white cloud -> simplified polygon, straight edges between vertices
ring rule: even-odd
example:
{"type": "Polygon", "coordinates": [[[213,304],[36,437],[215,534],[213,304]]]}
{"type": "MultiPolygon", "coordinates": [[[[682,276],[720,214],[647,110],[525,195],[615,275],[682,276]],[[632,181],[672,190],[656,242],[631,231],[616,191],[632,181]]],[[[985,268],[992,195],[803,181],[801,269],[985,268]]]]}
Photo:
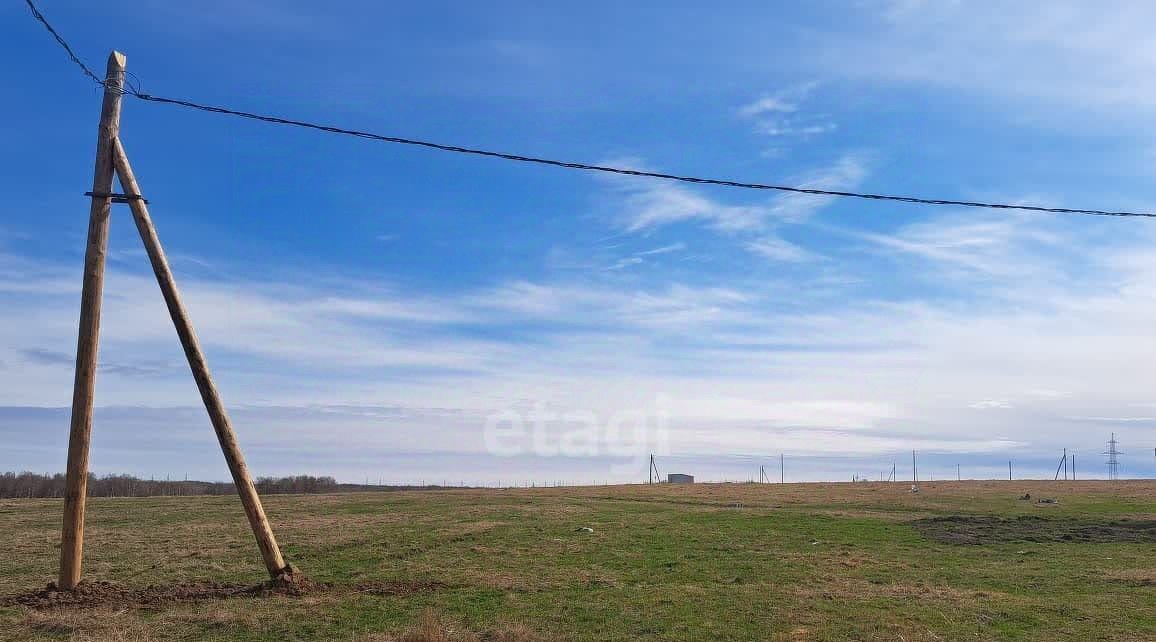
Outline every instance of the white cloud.
{"type": "Polygon", "coordinates": [[[638,252],[638,256],[647,256],[663,254],[682,251],[686,249],[686,244],[682,242],[676,243],[638,252]]]}
{"type": "Polygon", "coordinates": [[[772,93],[768,93],[753,101],[742,106],[738,110],[739,115],[746,118],[754,118],[771,113],[791,113],[799,111],[801,103],[805,101],[818,86],[818,82],[812,81],[782,88],[772,93]]]}
{"type": "MultiPolygon", "coordinates": [[[[658,263],[653,257],[684,251],[687,247],[685,243],[680,242],[635,252],[631,256],[621,257],[615,260],[609,265],[601,269],[605,271],[611,271],[622,270],[649,262],[658,263]]],[[[617,244],[609,247],[618,247],[617,244]]]]}
{"type": "Polygon", "coordinates": [[[989,399],[975,402],[969,405],[970,408],[979,409],[1008,409],[1014,407],[1008,401],[989,399]]]}
{"type": "Polygon", "coordinates": [[[828,122],[816,124],[800,124],[787,120],[778,119],[774,120],[764,120],[757,124],[756,132],[769,136],[795,136],[806,137],[835,131],[838,127],[833,123],[828,122]]]}
{"type": "Polygon", "coordinates": [[[739,108],[738,112],[740,116],[753,122],[755,132],[765,136],[807,138],[831,132],[837,129],[837,125],[826,114],[805,112],[801,109],[802,104],[818,85],[812,82],[787,88],[760,98],[739,108]]]}
{"type": "MultiPolygon", "coordinates": [[[[327,449],[354,457],[367,434],[424,449],[478,448],[477,435],[486,413],[540,401],[559,408],[606,413],[649,407],[659,398],[670,398],[671,446],[678,453],[792,452],[883,453],[913,448],[986,453],[1006,448],[1094,447],[1104,438],[1078,417],[1116,424],[1130,443],[1156,439],[1156,426],[1119,410],[1153,403],[1147,372],[1156,355],[1150,329],[1156,326],[1156,236],[1141,224],[1040,217],[964,220],[952,213],[888,234],[918,247],[902,262],[913,274],[940,287],[928,296],[829,299],[820,305],[800,304],[810,283],[773,283],[731,275],[724,286],[632,281],[612,274],[569,280],[516,280],[435,296],[385,283],[346,285],[336,293],[330,281],[293,275],[289,283],[181,278],[195,322],[229,404],[254,408],[354,406],[402,409],[404,423],[352,410],[329,427],[327,449]],[[999,264],[1031,266],[1019,280],[1008,277],[999,264]],[[923,263],[910,270],[912,255],[923,263]]],[[[6,287],[0,287],[0,406],[67,406],[71,381],[68,353],[74,344],[78,268],[9,255],[0,257],[6,287]]],[[[197,397],[151,277],[110,269],[102,356],[98,403],[196,406],[197,397]]],[[[264,445],[276,443],[281,421],[253,419],[248,438],[264,445]]],[[[861,255],[828,257],[827,262],[879,259],[861,255]]],[[[889,247],[869,238],[869,247],[889,247]]]]}
{"type": "Polygon", "coordinates": [[[780,238],[768,236],[764,236],[747,243],[745,247],[750,251],[762,257],[773,261],[790,262],[803,262],[818,259],[817,255],[797,245],[788,242],[780,238]]]}
{"type": "Polygon", "coordinates": [[[1141,417],[1074,417],[1070,418],[1072,421],[1098,423],[1132,423],[1137,422],[1147,424],[1156,424],[1156,417],[1146,416],[1141,417]]]}
{"type": "Polygon", "coordinates": [[[676,184],[650,181],[640,182],[624,189],[626,226],[629,231],[638,231],[689,220],[701,220],[721,231],[735,231],[757,229],[763,225],[768,212],[766,206],[728,205],[710,199],[689,188],[676,184]]]}
{"type": "MultiPolygon", "coordinates": [[[[729,204],[707,197],[699,190],[677,183],[644,179],[621,179],[613,181],[620,223],[628,232],[638,232],[685,221],[700,221],[717,231],[732,234],[758,232],[775,223],[797,223],[803,221],[830,203],[832,197],[794,193],[782,193],[770,199],[746,204],[729,204]]],[[[813,189],[853,189],[863,181],[868,171],[865,158],[859,154],[846,154],[829,166],[798,176],[792,186],[813,189]]],[[[635,161],[627,166],[639,167],[635,161]]]]}
{"type": "Polygon", "coordinates": [[[906,225],[890,233],[858,232],[840,228],[824,228],[838,233],[850,235],[875,245],[882,254],[904,261],[914,259],[935,265],[937,278],[948,276],[954,279],[986,278],[1019,279],[1037,278],[1052,274],[1062,267],[1060,263],[1071,260],[1070,253],[1079,250],[1085,240],[1058,231],[1064,228],[1054,216],[1016,213],[991,214],[970,210],[952,212],[932,219],[906,225]]]}
{"type": "Polygon", "coordinates": [[[611,265],[605,268],[607,271],[619,270],[643,263],[643,259],[636,257],[628,257],[626,258],[620,259],[611,265]]]}
{"type": "Polygon", "coordinates": [[[809,62],[838,76],[962,90],[982,97],[1031,105],[1030,111],[1017,110],[1012,118],[1040,121],[1078,118],[1083,130],[1107,121],[1085,119],[1087,110],[1148,115],[1156,106],[1156,80],[1151,72],[1156,46],[1146,28],[1156,19],[1156,4],[1124,1],[1097,3],[1065,0],[1043,3],[928,2],[890,0],[864,3],[869,15],[862,29],[833,33],[817,38],[809,62]]]}
{"type": "Polygon", "coordinates": [[[753,117],[765,114],[769,112],[776,113],[791,113],[797,111],[798,107],[795,103],[789,102],[782,97],[776,96],[766,96],[740,107],[739,114],[745,117],[753,117]]]}
{"type": "MultiPolygon", "coordinates": [[[[854,189],[861,185],[868,172],[867,158],[859,154],[846,154],[833,164],[800,177],[799,181],[791,186],[809,189],[846,191],[854,189]]],[[[803,222],[820,210],[833,202],[836,197],[793,193],[783,193],[774,199],[769,206],[769,216],[781,221],[792,223],[803,222]]]]}

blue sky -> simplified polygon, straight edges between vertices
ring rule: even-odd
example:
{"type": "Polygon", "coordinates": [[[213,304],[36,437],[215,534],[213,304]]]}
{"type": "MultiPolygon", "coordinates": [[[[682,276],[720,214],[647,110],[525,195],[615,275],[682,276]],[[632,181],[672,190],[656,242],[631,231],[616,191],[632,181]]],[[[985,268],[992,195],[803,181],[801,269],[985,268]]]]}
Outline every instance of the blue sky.
{"type": "MultiPolygon", "coordinates": [[[[1028,474],[1048,475],[1062,447],[1078,453],[1086,475],[1103,475],[1103,444],[1114,430],[1123,443],[1125,476],[1155,475],[1156,401],[1151,383],[1156,353],[1156,224],[1146,220],[1032,215],[781,195],[604,176],[405,148],[125,100],[122,135],[251,464],[257,474],[328,473],[350,481],[628,480],[646,477],[646,451],[703,477],[746,479],[783,451],[800,463],[796,480],[875,475],[916,447],[943,478],[960,462],[976,475],[1003,476],[1010,457],[1028,474]]],[[[586,162],[813,187],[1108,209],[1155,210],[1156,46],[1145,29],[1156,13],[1147,3],[1019,5],[908,0],[798,3],[581,3],[325,3],[256,0],[249,2],[50,2],[41,7],[84,58],[99,70],[110,48],[121,49],[145,92],[402,136],[586,162]]],[[[0,41],[13,64],[1,91],[10,151],[0,161],[8,195],[0,209],[0,397],[1,469],[59,470],[63,464],[93,141],[100,97],[18,2],[0,7],[0,41]]],[[[95,471],[221,479],[227,476],[126,209],[113,219],[92,465],[95,471]]]]}

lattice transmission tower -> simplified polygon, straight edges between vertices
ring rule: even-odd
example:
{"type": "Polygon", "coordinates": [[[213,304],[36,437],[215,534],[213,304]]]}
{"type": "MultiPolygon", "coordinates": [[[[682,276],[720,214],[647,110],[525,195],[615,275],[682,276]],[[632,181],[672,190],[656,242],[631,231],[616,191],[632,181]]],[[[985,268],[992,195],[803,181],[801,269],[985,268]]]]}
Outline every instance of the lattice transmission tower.
{"type": "Polygon", "coordinates": [[[1119,464],[1118,455],[1124,454],[1118,448],[1118,443],[1113,432],[1108,443],[1108,450],[1104,452],[1108,457],[1107,465],[1108,467],[1108,480],[1119,480],[1119,474],[1118,468],[1119,464]]]}

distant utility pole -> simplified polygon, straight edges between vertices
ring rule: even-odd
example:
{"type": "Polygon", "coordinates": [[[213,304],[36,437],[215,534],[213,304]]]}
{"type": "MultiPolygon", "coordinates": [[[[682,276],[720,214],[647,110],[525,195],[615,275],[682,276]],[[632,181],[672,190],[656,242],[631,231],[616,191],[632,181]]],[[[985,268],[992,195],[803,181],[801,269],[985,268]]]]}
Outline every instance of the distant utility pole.
{"type": "Polygon", "coordinates": [[[766,483],[769,481],[766,474],[764,465],[760,465],[759,470],[759,483],[766,483]]]}
{"type": "Polygon", "coordinates": [[[1012,465],[1012,460],[1009,459],[1008,464],[1009,478],[1008,476],[1009,481],[1013,480],[1012,465]]]}
{"type": "Polygon", "coordinates": [[[650,455],[649,474],[649,483],[652,484],[656,482],[661,482],[661,477],[657,469],[654,456],[653,454],[650,455]]]}
{"type": "Polygon", "coordinates": [[[1067,480],[1068,478],[1067,465],[1067,453],[1065,448],[1063,452],[1063,455],[1057,467],[1057,470],[1055,474],[1054,480],[1058,480],[1062,468],[1064,479],[1067,480]]]}
{"type": "Polygon", "coordinates": [[[961,481],[960,468],[960,464],[957,463],[957,481],[961,481]]]}
{"type": "Polygon", "coordinates": [[[1076,479],[1076,456],[1074,453],[1071,457],[1071,468],[1072,474],[1071,478],[1074,482],[1076,479]]]}
{"type": "Polygon", "coordinates": [[[780,457],[780,483],[785,483],[785,469],[784,456],[781,452],[780,457]]]}
{"type": "Polygon", "coordinates": [[[914,450],[912,451],[913,469],[913,485],[917,484],[918,478],[917,474],[917,470],[916,451],[914,450]]]}

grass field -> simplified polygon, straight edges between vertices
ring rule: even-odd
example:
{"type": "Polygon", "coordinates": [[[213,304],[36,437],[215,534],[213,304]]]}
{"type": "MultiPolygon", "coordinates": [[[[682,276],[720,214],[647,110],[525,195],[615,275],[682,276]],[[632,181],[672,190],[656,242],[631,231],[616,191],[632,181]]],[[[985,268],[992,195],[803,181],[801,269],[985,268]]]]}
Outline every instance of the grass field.
{"type": "Polygon", "coordinates": [[[236,498],[92,499],[89,504],[86,577],[124,586],[124,596],[96,606],[48,608],[13,605],[12,596],[41,588],[56,574],[61,503],[49,500],[0,501],[0,597],[0,639],[7,640],[560,640],[1037,640],[1156,640],[1156,526],[1116,520],[1156,520],[1156,482],[940,482],[923,484],[916,495],[905,484],[734,484],[452,491],[269,497],[265,502],[287,556],[319,585],[301,595],[180,600],[179,585],[252,584],[264,579],[263,568],[236,498]],[[150,585],[175,587],[173,600],[139,600],[132,591],[150,585]],[[1036,497],[1057,498],[1057,505],[1037,505],[1036,497]]]}

